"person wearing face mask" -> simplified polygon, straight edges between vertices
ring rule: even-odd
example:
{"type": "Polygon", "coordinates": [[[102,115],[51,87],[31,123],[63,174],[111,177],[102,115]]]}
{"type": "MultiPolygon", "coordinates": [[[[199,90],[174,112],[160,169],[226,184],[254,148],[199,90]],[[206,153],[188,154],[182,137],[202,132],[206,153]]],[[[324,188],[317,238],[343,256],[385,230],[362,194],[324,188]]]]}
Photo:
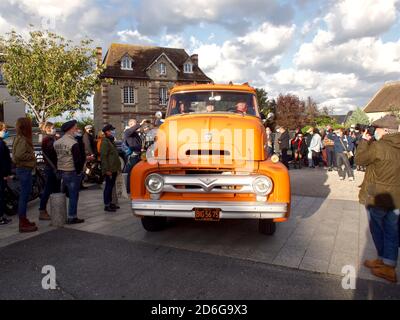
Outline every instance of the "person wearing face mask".
{"type": "Polygon", "coordinates": [[[347,135],[345,133],[344,129],[340,128],[337,133],[338,134],[332,133],[328,133],[328,138],[334,141],[334,148],[336,156],[336,163],[340,180],[344,180],[347,174],[349,180],[354,182],[354,175],[349,159],[352,156],[354,148],[352,139],[347,135]],[[344,165],[344,170],[342,169],[344,165]]]}
{"type": "Polygon", "coordinates": [[[104,134],[104,138],[102,139],[100,151],[101,165],[103,175],[105,175],[105,186],[103,194],[104,206],[104,211],[109,212],[115,212],[117,208],[112,203],[112,195],[118,173],[120,172],[121,166],[118,151],[114,143],[115,129],[112,125],[108,124],[102,130],[104,134]]]}
{"type": "Polygon", "coordinates": [[[267,144],[267,151],[268,157],[271,157],[273,154],[273,145],[272,130],[268,127],[266,128],[267,144]]]}
{"type": "Polygon", "coordinates": [[[8,138],[9,134],[6,125],[2,122],[0,122],[0,160],[1,164],[0,169],[0,225],[4,225],[10,223],[12,219],[8,219],[5,215],[5,207],[6,209],[5,197],[4,199],[6,185],[8,180],[12,178],[11,173],[11,165],[12,165],[11,161],[10,152],[8,147],[4,140],[8,138]]]}
{"type": "Polygon", "coordinates": [[[374,139],[366,130],[363,134],[355,156],[355,161],[357,165],[366,166],[366,171],[362,185],[359,194],[359,202],[365,206],[368,213],[370,231],[377,251],[376,259],[372,260],[367,260],[363,263],[366,267],[370,268],[373,275],[387,280],[391,282],[397,282],[396,271],[396,267],[398,258],[399,236],[400,192],[400,143],[399,122],[394,115],[387,115],[371,124],[375,128],[374,139]]]}
{"type": "Polygon", "coordinates": [[[46,208],[50,195],[51,194],[60,192],[60,181],[57,176],[57,156],[56,152],[54,148],[54,143],[56,140],[56,131],[53,123],[49,122],[46,122],[43,128],[45,134],[42,140],[41,148],[45,164],[45,168],[44,171],[46,180],[44,189],[40,197],[39,216],[39,220],[51,220],[46,208]]]}
{"type": "Polygon", "coordinates": [[[69,196],[68,215],[67,224],[75,224],[84,222],[84,220],[77,217],[77,213],[80,187],[82,179],[82,172],[85,161],[84,153],[81,152],[81,148],[76,138],[79,134],[76,120],[72,120],[63,124],[61,128],[64,134],[60,139],[54,142],[54,146],[57,156],[57,168],[61,174],[63,187],[67,189],[69,196]]]}
{"type": "Polygon", "coordinates": [[[85,149],[86,156],[90,156],[94,159],[93,160],[96,158],[97,154],[96,145],[94,135],[93,125],[86,125],[84,129],[85,129],[85,131],[83,135],[83,141],[85,149]]]}

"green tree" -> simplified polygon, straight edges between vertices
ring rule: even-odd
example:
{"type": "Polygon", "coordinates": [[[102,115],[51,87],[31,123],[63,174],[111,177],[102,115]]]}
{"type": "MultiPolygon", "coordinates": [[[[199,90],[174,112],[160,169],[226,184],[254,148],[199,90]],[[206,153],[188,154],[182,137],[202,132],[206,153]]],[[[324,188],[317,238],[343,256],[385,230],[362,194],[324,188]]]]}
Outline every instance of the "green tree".
{"type": "Polygon", "coordinates": [[[83,40],[77,45],[54,33],[37,31],[30,32],[30,37],[26,40],[14,31],[0,39],[0,45],[3,49],[5,56],[4,73],[8,89],[12,95],[20,97],[29,108],[30,112],[39,123],[45,122],[47,118],[60,116],[65,112],[87,111],[87,101],[100,83],[98,75],[102,72],[102,66],[97,66],[96,52],[90,46],[92,40],[83,40]]]}
{"type": "Polygon", "coordinates": [[[370,121],[368,117],[364,111],[360,108],[356,108],[353,112],[349,119],[346,122],[346,127],[350,127],[352,125],[359,124],[363,124],[367,125],[370,124],[370,121]]]}
{"type": "Polygon", "coordinates": [[[275,100],[268,100],[268,93],[262,88],[256,88],[256,97],[260,112],[267,116],[267,114],[271,112],[275,112],[275,107],[276,105],[275,100]]]}

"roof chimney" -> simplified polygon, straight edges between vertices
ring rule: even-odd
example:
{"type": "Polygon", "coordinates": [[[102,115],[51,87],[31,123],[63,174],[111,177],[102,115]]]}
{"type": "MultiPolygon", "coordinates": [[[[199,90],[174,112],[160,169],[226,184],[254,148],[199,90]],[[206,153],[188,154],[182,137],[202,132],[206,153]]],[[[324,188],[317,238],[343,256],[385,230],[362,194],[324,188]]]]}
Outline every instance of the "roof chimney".
{"type": "Polygon", "coordinates": [[[190,55],[192,56],[190,57],[192,61],[194,64],[194,65],[198,66],[198,54],[192,54],[194,55],[190,55]]]}
{"type": "Polygon", "coordinates": [[[102,63],[102,47],[96,47],[96,52],[97,64],[99,67],[102,63]]]}

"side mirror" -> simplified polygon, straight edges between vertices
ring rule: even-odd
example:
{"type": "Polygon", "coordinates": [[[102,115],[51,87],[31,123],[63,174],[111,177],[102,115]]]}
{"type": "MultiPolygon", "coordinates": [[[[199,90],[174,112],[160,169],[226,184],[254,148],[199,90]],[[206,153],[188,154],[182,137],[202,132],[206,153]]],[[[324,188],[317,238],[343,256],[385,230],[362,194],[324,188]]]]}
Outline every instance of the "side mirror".
{"type": "Polygon", "coordinates": [[[274,113],[270,112],[271,113],[268,113],[266,120],[272,120],[274,117],[275,116],[274,113]]]}
{"type": "Polygon", "coordinates": [[[162,112],[161,111],[157,111],[155,114],[155,118],[158,119],[162,119],[162,112]]]}

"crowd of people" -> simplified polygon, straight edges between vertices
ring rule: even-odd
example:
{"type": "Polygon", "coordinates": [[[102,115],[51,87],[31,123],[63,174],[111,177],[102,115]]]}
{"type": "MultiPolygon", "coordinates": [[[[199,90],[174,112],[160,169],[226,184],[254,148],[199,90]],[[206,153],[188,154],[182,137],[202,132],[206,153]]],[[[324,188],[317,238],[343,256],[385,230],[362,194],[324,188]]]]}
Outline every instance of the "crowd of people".
{"type": "Polygon", "coordinates": [[[354,181],[354,170],[364,171],[364,167],[355,165],[354,159],[358,145],[362,137],[362,133],[354,124],[348,129],[339,128],[335,130],[329,125],[325,128],[309,127],[304,133],[298,127],[291,135],[288,129],[282,126],[275,127],[276,133],[273,133],[270,127],[266,128],[268,151],[268,155],[276,154],[280,156],[282,162],[287,168],[300,169],[304,167],[314,168],[319,167],[325,167],[329,171],[337,170],[340,180],[344,180],[347,176],[349,180],[354,181]],[[293,165],[291,168],[290,163],[293,165]]]}
{"type": "MultiPolygon", "coordinates": [[[[117,175],[122,172],[120,154],[115,143],[115,128],[110,124],[105,125],[96,137],[92,124],[85,126],[83,131],[75,119],[61,124],[61,135],[57,133],[55,126],[52,122],[45,122],[40,128],[42,132],[41,147],[41,152],[44,162],[45,185],[40,196],[39,211],[39,220],[50,220],[51,218],[47,210],[47,204],[52,193],[64,192],[69,197],[66,224],[74,224],[83,223],[84,219],[78,218],[78,204],[80,191],[85,188],[83,184],[84,171],[87,163],[96,161],[100,164],[105,183],[103,194],[104,212],[114,212],[119,209],[116,193],[116,183],[117,175]]],[[[34,149],[33,140],[32,122],[28,117],[17,119],[16,126],[16,136],[12,144],[12,158],[10,154],[10,150],[5,140],[10,136],[7,126],[0,122],[0,180],[0,226],[12,222],[5,214],[6,203],[5,194],[7,183],[13,179],[12,168],[15,164],[15,174],[20,187],[18,203],[19,232],[33,232],[38,230],[38,226],[27,218],[27,206],[32,188],[32,177],[37,165],[37,160],[34,149]]],[[[143,120],[139,125],[135,119],[130,119],[125,130],[121,148],[125,153],[124,157],[126,161],[123,171],[129,174],[133,167],[140,159],[140,154],[144,147],[142,135],[149,127],[149,120],[143,120]]]]}

